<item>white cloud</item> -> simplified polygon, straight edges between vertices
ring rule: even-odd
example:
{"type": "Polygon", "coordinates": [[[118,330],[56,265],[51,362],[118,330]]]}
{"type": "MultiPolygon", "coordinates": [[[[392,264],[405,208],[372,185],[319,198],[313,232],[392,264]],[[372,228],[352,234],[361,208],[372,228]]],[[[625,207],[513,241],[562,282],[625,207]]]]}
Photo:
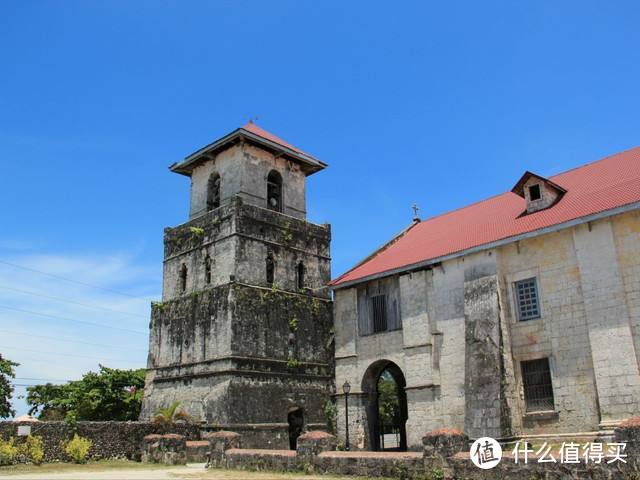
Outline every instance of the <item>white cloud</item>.
{"type": "MultiPolygon", "coordinates": [[[[99,363],[118,368],[138,368],[146,365],[150,302],[160,296],[161,284],[161,268],[142,265],[131,256],[122,254],[77,255],[38,254],[21,255],[14,252],[14,256],[0,256],[0,352],[7,358],[20,363],[15,383],[20,385],[45,382],[24,379],[76,379],[88,371],[97,369],[99,363]],[[25,268],[18,268],[3,262],[18,265],[25,268]],[[83,284],[65,281],[63,277],[83,284]],[[123,292],[134,296],[121,295],[115,292],[123,292]],[[34,270],[52,274],[43,275],[34,270]],[[101,286],[101,290],[88,285],[101,286]]],[[[25,387],[17,387],[13,403],[19,415],[27,411],[25,401],[17,397],[25,394],[25,387]]]]}

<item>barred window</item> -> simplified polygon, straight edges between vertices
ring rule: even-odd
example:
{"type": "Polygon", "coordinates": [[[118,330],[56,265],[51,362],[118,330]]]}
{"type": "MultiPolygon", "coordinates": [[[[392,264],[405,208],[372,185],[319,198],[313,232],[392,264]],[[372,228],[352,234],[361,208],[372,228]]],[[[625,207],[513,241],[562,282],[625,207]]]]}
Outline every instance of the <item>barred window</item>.
{"type": "Polygon", "coordinates": [[[357,295],[358,323],[359,334],[363,336],[402,329],[402,323],[399,299],[399,282],[397,276],[380,280],[375,280],[359,287],[357,295]]]}
{"type": "Polygon", "coordinates": [[[515,292],[518,311],[518,317],[520,321],[524,321],[539,318],[540,316],[539,300],[538,295],[536,279],[534,278],[523,280],[515,283],[515,292]]]}
{"type": "Polygon", "coordinates": [[[554,403],[552,383],[548,358],[521,362],[521,368],[523,381],[526,410],[528,412],[542,411],[554,409],[554,403]]]}
{"type": "Polygon", "coordinates": [[[372,297],[371,298],[371,311],[373,318],[373,333],[382,332],[387,331],[387,318],[386,295],[377,295],[372,297]]]}

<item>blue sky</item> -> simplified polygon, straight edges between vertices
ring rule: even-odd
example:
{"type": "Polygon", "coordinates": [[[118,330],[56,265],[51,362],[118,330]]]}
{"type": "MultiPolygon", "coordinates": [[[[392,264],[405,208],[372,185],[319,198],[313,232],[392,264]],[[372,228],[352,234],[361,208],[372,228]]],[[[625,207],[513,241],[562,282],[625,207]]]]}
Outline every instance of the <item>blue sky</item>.
{"type": "MultiPolygon", "coordinates": [[[[18,384],[39,383],[39,379],[70,379],[102,363],[116,367],[141,366],[145,363],[149,302],[161,294],[162,228],[187,220],[189,180],[168,171],[166,166],[255,117],[259,125],[328,163],[330,168],[310,178],[308,185],[309,220],[333,224],[333,274],[338,275],[410,223],[414,201],[425,218],[510,189],[525,169],[547,176],[640,144],[640,61],[640,7],[637,2],[547,1],[530,2],[222,1],[69,1],[0,3],[0,198],[1,205],[0,260],[126,294],[96,289],[0,263],[0,353],[21,362],[18,384]],[[105,325],[109,328],[73,322],[69,319],[105,325]],[[68,319],[42,317],[25,311],[41,313],[68,319]]],[[[16,400],[19,413],[24,413],[24,402],[16,400]]]]}

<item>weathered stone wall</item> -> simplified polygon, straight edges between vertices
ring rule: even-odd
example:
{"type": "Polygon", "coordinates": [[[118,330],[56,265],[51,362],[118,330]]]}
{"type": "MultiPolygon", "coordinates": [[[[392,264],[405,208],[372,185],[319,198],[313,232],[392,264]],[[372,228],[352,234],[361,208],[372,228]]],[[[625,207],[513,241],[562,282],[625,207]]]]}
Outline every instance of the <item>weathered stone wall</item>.
{"type": "MultiPolygon", "coordinates": [[[[538,462],[538,456],[530,453],[526,463],[521,453],[517,464],[509,448],[503,448],[502,460],[490,470],[477,468],[470,459],[470,440],[465,434],[454,429],[444,429],[428,432],[422,439],[423,448],[421,452],[361,452],[331,451],[336,439],[310,432],[297,451],[269,450],[239,448],[240,440],[238,436],[232,438],[233,444],[222,438],[212,439],[212,453],[210,465],[215,467],[271,471],[294,471],[375,477],[397,478],[404,480],[441,479],[476,479],[480,480],[523,479],[568,480],[580,478],[595,480],[618,480],[639,478],[640,470],[639,442],[640,438],[640,420],[636,418],[627,420],[615,433],[615,441],[626,444],[623,460],[612,461],[613,457],[606,451],[601,463],[595,463],[592,458],[587,464],[582,457],[578,463],[559,463],[559,458],[554,457],[556,462],[538,462]]],[[[234,435],[227,431],[224,435],[234,435]]]]}
{"type": "Polygon", "coordinates": [[[215,159],[201,164],[194,169],[192,174],[190,220],[206,213],[207,191],[208,183],[211,173],[216,172],[221,176],[221,204],[228,202],[232,197],[237,195],[241,196],[246,203],[267,208],[267,189],[266,182],[268,173],[272,170],[278,171],[283,178],[283,187],[284,213],[293,217],[304,218],[306,214],[305,176],[298,165],[281,157],[277,158],[272,154],[261,149],[248,144],[232,146],[217,155],[215,159]]]}
{"type": "MultiPolygon", "coordinates": [[[[191,440],[198,439],[200,434],[199,424],[182,424],[166,425],[149,422],[93,422],[79,421],[75,431],[78,435],[90,439],[93,443],[89,453],[89,458],[94,459],[126,458],[139,461],[142,453],[143,437],[152,434],[158,434],[177,433],[191,440]]],[[[70,461],[63,449],[63,444],[73,437],[74,431],[66,422],[18,422],[2,421],[0,425],[0,435],[5,439],[13,436],[17,438],[18,443],[23,441],[24,437],[17,437],[17,429],[19,425],[31,425],[31,434],[42,438],[44,444],[45,462],[64,461],[70,461]]]]}
{"type": "MultiPolygon", "coordinates": [[[[614,424],[627,417],[637,414],[640,409],[640,375],[635,348],[618,254],[616,250],[612,222],[608,219],[595,222],[590,226],[582,225],[574,228],[574,237],[587,323],[589,331],[589,339],[601,418],[601,422],[614,424]]],[[[640,240],[637,250],[640,254],[640,240]]]]}
{"type": "Polygon", "coordinates": [[[329,291],[325,287],[330,279],[330,247],[331,233],[329,225],[317,225],[301,220],[278,214],[269,210],[244,204],[236,222],[237,242],[234,274],[237,281],[252,285],[271,287],[267,282],[265,272],[265,261],[268,254],[272,255],[275,262],[274,279],[279,288],[290,291],[301,291],[297,284],[297,265],[302,262],[304,266],[304,286],[313,289],[316,296],[328,297],[329,291]]]}
{"type": "MultiPolygon", "coordinates": [[[[347,379],[353,387],[350,397],[350,445],[358,446],[358,430],[365,430],[365,449],[371,448],[369,421],[375,397],[362,388],[372,369],[381,361],[390,361],[399,366],[405,376],[408,413],[406,426],[408,448],[414,450],[421,449],[422,433],[437,428],[452,427],[461,429],[465,428],[465,415],[472,412],[465,405],[465,273],[495,269],[495,259],[489,252],[470,256],[464,260],[452,260],[432,269],[401,275],[399,279],[400,309],[402,316],[402,330],[363,336],[359,335],[357,320],[358,311],[356,287],[335,291],[334,313],[336,328],[336,384],[338,388],[338,437],[344,440],[345,430],[344,398],[339,387],[347,379]]],[[[485,413],[483,407],[472,413],[480,419],[485,413]]],[[[494,384],[500,385],[499,377],[494,384]]]]}
{"type": "Polygon", "coordinates": [[[302,408],[305,424],[326,424],[321,405],[328,399],[333,378],[332,305],[326,285],[330,278],[330,226],[317,225],[246,203],[240,196],[235,196],[219,208],[198,217],[183,225],[165,231],[165,277],[163,302],[153,304],[150,328],[150,348],[145,393],[141,418],[147,420],[159,409],[179,400],[186,412],[213,427],[238,429],[254,433],[246,436],[248,444],[266,444],[273,448],[288,448],[288,414],[290,410],[302,408]],[[270,253],[275,261],[274,284],[266,282],[266,258],[270,253]],[[181,265],[188,267],[186,290],[181,292],[181,265]],[[304,263],[304,286],[300,289],[297,265],[304,263]],[[211,261],[211,281],[207,283],[205,261],[207,254],[211,261]]]}
{"type": "MultiPolygon", "coordinates": [[[[410,447],[417,444],[422,431],[444,427],[465,428],[473,437],[482,434],[501,436],[544,433],[592,432],[613,425],[622,418],[640,410],[638,365],[640,338],[640,213],[631,212],[615,216],[448,261],[424,271],[401,275],[399,279],[403,330],[361,337],[358,331],[357,286],[335,291],[336,353],[336,385],[351,382],[350,444],[357,444],[358,424],[366,425],[371,396],[363,395],[362,383],[370,366],[383,359],[397,363],[405,375],[408,407],[407,433],[410,447]],[[521,374],[521,361],[549,357],[554,394],[554,409],[543,414],[526,412],[521,374]],[[539,319],[518,321],[513,283],[531,277],[537,278],[541,315],[539,319]],[[490,295],[480,298],[473,278],[490,278],[490,295]]],[[[344,412],[342,395],[337,401],[339,437],[344,438],[344,412]]]]}
{"type": "Polygon", "coordinates": [[[620,273],[622,280],[627,308],[627,312],[632,330],[636,356],[640,365],[640,255],[638,251],[638,244],[640,240],[640,211],[614,217],[612,221],[613,234],[620,273]]]}
{"type": "Polygon", "coordinates": [[[164,235],[165,251],[163,286],[163,302],[185,296],[204,289],[227,284],[232,277],[239,282],[260,286],[268,286],[265,273],[265,262],[269,252],[275,260],[275,282],[280,288],[291,291],[300,291],[297,284],[297,266],[301,261],[305,266],[304,286],[314,290],[314,295],[328,297],[328,290],[323,287],[330,281],[330,247],[331,233],[329,225],[318,225],[247,204],[237,195],[223,206],[175,228],[167,228],[164,235]],[[187,279],[185,292],[181,290],[181,270],[183,265],[187,267],[187,279]],[[205,260],[208,256],[211,262],[210,281],[206,281],[205,260]]]}
{"type": "Polygon", "coordinates": [[[497,281],[495,272],[480,270],[467,270],[465,278],[465,409],[467,413],[465,419],[465,430],[473,437],[487,436],[498,438],[510,435],[503,427],[502,396],[503,367],[501,358],[500,337],[500,314],[497,281]]]}
{"type": "Polygon", "coordinates": [[[640,394],[636,391],[637,375],[638,340],[634,327],[637,311],[632,309],[640,293],[637,277],[640,242],[638,214],[631,212],[512,244],[501,248],[498,255],[501,286],[502,306],[509,331],[517,397],[512,410],[513,433],[535,433],[593,431],[598,430],[601,420],[615,422],[637,410],[640,394]],[[547,415],[526,414],[522,388],[520,361],[545,357],[550,359],[556,413],[547,415]],[[519,322],[517,318],[513,282],[532,277],[537,277],[541,314],[539,319],[519,322]],[[622,401],[622,405],[609,407],[610,401],[622,401]],[[596,387],[598,378],[603,387],[596,387]]]}
{"type": "Polygon", "coordinates": [[[308,423],[323,423],[322,403],[327,399],[332,378],[331,303],[326,299],[288,292],[233,284],[213,289],[154,307],[152,322],[152,350],[142,418],[148,418],[159,408],[180,400],[188,413],[210,424],[265,423],[287,423],[288,408],[302,407],[308,423]]]}

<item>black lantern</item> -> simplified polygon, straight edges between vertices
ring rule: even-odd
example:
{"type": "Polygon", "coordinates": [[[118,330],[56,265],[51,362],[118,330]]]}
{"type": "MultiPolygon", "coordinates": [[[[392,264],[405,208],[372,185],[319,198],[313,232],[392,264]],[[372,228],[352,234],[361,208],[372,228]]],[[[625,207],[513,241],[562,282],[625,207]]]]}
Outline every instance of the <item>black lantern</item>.
{"type": "Polygon", "coordinates": [[[350,451],[349,436],[349,431],[348,408],[348,396],[350,392],[351,386],[349,382],[345,381],[342,387],[343,392],[345,396],[345,451],[350,451]]]}

